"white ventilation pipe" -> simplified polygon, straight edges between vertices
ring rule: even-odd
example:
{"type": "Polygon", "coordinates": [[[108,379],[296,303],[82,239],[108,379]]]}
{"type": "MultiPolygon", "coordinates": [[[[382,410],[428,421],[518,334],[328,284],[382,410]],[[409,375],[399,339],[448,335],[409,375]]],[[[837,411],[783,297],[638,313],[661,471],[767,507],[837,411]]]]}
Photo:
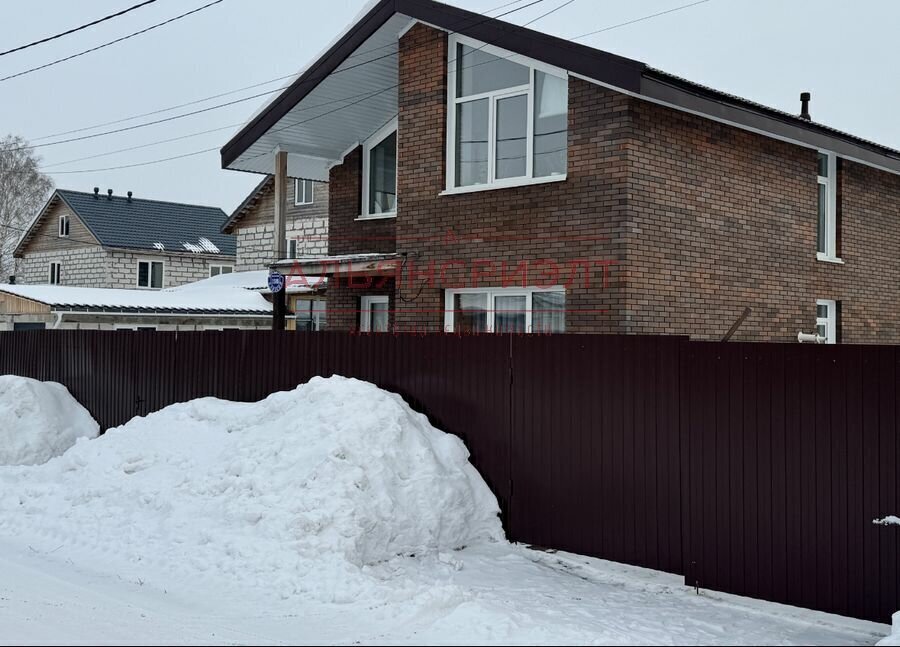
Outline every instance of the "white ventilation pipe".
{"type": "Polygon", "coordinates": [[[798,332],[797,338],[798,342],[803,343],[812,343],[823,344],[827,341],[826,338],[815,333],[811,334],[810,333],[806,333],[802,332],[798,332]]]}

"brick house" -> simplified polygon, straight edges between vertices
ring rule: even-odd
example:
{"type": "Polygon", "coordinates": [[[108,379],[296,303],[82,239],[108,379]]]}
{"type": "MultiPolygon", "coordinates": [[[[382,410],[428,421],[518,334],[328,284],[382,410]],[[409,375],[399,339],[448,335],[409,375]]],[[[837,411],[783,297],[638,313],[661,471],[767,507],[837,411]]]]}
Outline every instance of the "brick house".
{"type": "Polygon", "coordinates": [[[222,233],[236,236],[237,252],[236,271],[247,271],[265,269],[275,260],[327,254],[329,189],[326,184],[299,179],[295,179],[288,183],[286,218],[286,239],[276,255],[274,244],[274,177],[266,176],[234,211],[222,227],[222,233]]]}
{"type": "Polygon", "coordinates": [[[101,195],[98,188],[91,193],[57,189],[23,235],[14,253],[18,260],[16,280],[20,284],[53,284],[76,287],[160,289],[177,286],[233,271],[235,263],[235,238],[219,231],[227,215],[219,208],[134,198],[130,191],[127,196],[101,195]]]}
{"type": "Polygon", "coordinates": [[[223,168],[276,174],[275,186],[287,187],[286,176],[329,182],[329,242],[327,258],[277,261],[273,266],[291,274],[328,275],[329,328],[346,330],[521,331],[683,334],[698,339],[720,339],[736,325],[734,340],[795,341],[801,331],[822,342],[900,342],[900,323],[890,314],[900,303],[900,152],[811,121],[806,102],[799,116],[785,113],[681,79],[641,63],[428,0],[381,0],[344,33],[327,52],[221,149],[223,168]],[[299,118],[328,101],[339,104],[310,118],[299,118]]]}

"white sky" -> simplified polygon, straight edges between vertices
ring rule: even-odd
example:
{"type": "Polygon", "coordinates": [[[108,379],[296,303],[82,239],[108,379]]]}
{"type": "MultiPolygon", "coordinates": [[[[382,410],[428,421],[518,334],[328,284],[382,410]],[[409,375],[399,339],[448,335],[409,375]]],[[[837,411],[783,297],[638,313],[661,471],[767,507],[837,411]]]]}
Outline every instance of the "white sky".
{"type": "MultiPolygon", "coordinates": [[[[900,55],[897,50],[900,2],[894,0],[712,0],[704,4],[594,36],[580,42],[638,60],[678,75],[791,112],[799,112],[799,92],[812,91],[811,113],[815,120],[900,149],[900,55]]],[[[30,139],[172,106],[290,74],[305,66],[359,11],[365,0],[228,0],[195,15],[95,53],[0,84],[0,136],[10,132],[30,139]]],[[[132,189],[135,196],[216,205],[230,212],[259,180],[257,175],[221,170],[218,151],[170,162],[136,168],[73,174],[52,173],[56,170],[96,169],[158,159],[224,145],[236,128],[83,161],[60,164],[75,159],[244,122],[265,99],[255,99],[226,108],[133,131],[39,149],[48,172],[59,187],[80,190],[113,188],[118,195],[132,189]]],[[[0,0],[0,51],[55,33],[136,4],[138,0],[31,0],[0,0]]],[[[205,4],[207,0],[160,0],[154,4],[77,34],[0,58],[1,77],[92,47],[205,4]]],[[[580,0],[530,27],[564,38],[686,4],[691,0],[580,0]]],[[[194,106],[102,129],[116,128],[184,112],[279,87],[275,83],[194,106]]],[[[506,18],[521,24],[561,4],[563,0],[548,0],[506,18]]],[[[454,0],[450,3],[475,11],[484,11],[504,4],[503,0],[454,0]]]]}

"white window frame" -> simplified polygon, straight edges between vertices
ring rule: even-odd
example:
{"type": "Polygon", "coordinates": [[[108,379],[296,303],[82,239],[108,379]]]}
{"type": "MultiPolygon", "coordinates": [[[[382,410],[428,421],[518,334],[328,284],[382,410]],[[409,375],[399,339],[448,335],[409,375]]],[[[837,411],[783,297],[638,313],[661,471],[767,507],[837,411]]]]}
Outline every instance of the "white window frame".
{"type": "Polygon", "coordinates": [[[818,335],[818,326],[824,325],[826,328],[825,344],[837,344],[837,302],[834,300],[823,300],[821,299],[816,301],[817,310],[816,327],[816,331],[818,335]],[[826,317],[818,317],[818,307],[823,306],[827,307],[827,313],[826,317]]]}
{"type": "Polygon", "coordinates": [[[136,280],[135,284],[138,289],[162,289],[165,285],[165,274],[166,270],[164,261],[152,259],[137,259],[136,276],[136,280]],[[161,278],[161,285],[157,288],[152,286],[152,263],[158,263],[162,265],[161,278]],[[143,263],[148,264],[148,286],[140,286],[140,265],[143,263]]]}
{"type": "Polygon", "coordinates": [[[209,267],[209,277],[211,278],[214,276],[212,272],[214,268],[219,268],[219,272],[215,275],[217,276],[222,274],[222,268],[230,268],[232,274],[234,271],[234,264],[211,264],[209,267]]]}
{"type": "Polygon", "coordinates": [[[531,334],[533,327],[532,313],[533,305],[533,297],[534,293],[551,292],[561,292],[566,295],[566,290],[564,286],[553,286],[549,287],[525,287],[491,288],[493,287],[448,289],[445,290],[445,312],[444,331],[450,333],[455,331],[455,321],[454,296],[460,294],[487,294],[488,301],[487,306],[487,333],[493,333],[495,328],[494,323],[494,315],[495,311],[494,302],[497,296],[526,296],[525,317],[525,332],[531,334]]]}
{"type": "Polygon", "coordinates": [[[61,285],[61,274],[62,262],[54,261],[49,263],[49,270],[48,281],[50,285],[61,285]]]}
{"type": "MultiPolygon", "coordinates": [[[[817,187],[823,184],[826,188],[826,194],[827,198],[825,226],[826,248],[825,252],[818,251],[818,190],[817,193],[816,229],[817,233],[816,250],[817,260],[831,262],[841,262],[837,255],[836,246],[837,222],[837,159],[834,153],[821,150],[817,153],[827,156],[827,177],[817,175],[817,187]]],[[[817,158],[817,170],[818,168],[818,156],[817,158]]]]}
{"type": "Polygon", "coordinates": [[[535,70],[564,79],[568,82],[567,71],[458,34],[452,34],[448,40],[448,68],[446,166],[446,186],[441,195],[473,192],[535,184],[563,181],[567,180],[567,171],[561,174],[534,178],[533,173],[535,70]],[[488,174],[487,183],[469,186],[456,186],[455,170],[456,164],[456,109],[459,104],[475,101],[488,98],[488,174]],[[530,68],[529,84],[457,98],[457,67],[456,54],[459,44],[467,45],[498,57],[530,68]],[[526,176],[496,180],[496,105],[498,100],[528,93],[527,123],[526,176]]]}
{"type": "Polygon", "coordinates": [[[287,259],[297,259],[298,250],[299,246],[297,236],[292,238],[285,238],[285,253],[287,259]]]}
{"type": "MultiPolygon", "coordinates": [[[[381,303],[388,304],[389,310],[389,296],[385,295],[366,295],[361,297],[360,318],[360,332],[371,332],[371,321],[372,305],[376,303],[381,303]]],[[[388,309],[388,316],[390,321],[390,314],[388,309]]]]}
{"type": "Polygon", "coordinates": [[[315,181],[296,178],[294,187],[295,191],[294,206],[302,206],[314,204],[315,181]],[[308,181],[310,189],[308,197],[304,188],[302,192],[303,198],[299,199],[301,194],[300,187],[304,187],[308,181]]]}
{"type": "Polygon", "coordinates": [[[68,215],[60,215],[58,223],[58,237],[63,238],[68,238],[70,234],[70,219],[68,215]]]}
{"type": "MultiPolygon", "coordinates": [[[[396,217],[396,208],[392,212],[369,214],[370,166],[370,154],[372,149],[381,143],[392,134],[398,131],[398,119],[395,117],[377,131],[363,143],[362,186],[361,214],[357,220],[370,220],[396,217]]],[[[395,191],[398,190],[397,172],[395,168],[395,191]]],[[[395,202],[399,205],[399,195],[395,195],[395,202]]],[[[399,148],[399,136],[396,141],[399,148]]],[[[399,157],[395,156],[399,164],[399,157]]]]}
{"type": "Polygon", "coordinates": [[[299,297],[294,302],[295,329],[299,331],[299,320],[297,317],[297,306],[302,303],[310,316],[310,320],[313,324],[313,331],[318,331],[322,330],[322,326],[321,321],[323,312],[320,310],[316,310],[313,304],[317,302],[321,302],[326,304],[326,308],[324,312],[327,321],[327,300],[322,298],[307,298],[299,297]]]}

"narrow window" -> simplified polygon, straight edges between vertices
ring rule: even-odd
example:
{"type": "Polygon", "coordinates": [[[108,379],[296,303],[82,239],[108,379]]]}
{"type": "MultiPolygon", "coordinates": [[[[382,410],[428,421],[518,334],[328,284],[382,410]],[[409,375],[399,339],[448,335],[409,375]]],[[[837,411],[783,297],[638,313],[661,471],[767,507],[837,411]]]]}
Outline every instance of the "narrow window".
{"type": "Polygon", "coordinates": [[[59,237],[68,237],[70,229],[70,222],[68,216],[62,215],[59,219],[59,224],[58,233],[59,237]]]}
{"type": "Polygon", "coordinates": [[[541,288],[488,288],[483,290],[463,289],[446,291],[445,310],[445,329],[449,332],[472,333],[490,332],[505,333],[565,333],[565,289],[560,287],[547,289],[541,288]]]}
{"type": "Polygon", "coordinates": [[[817,258],[824,260],[837,260],[836,239],[837,203],[836,158],[833,153],[821,152],[818,155],[817,171],[818,187],[817,210],[817,258]]]}
{"type": "Polygon", "coordinates": [[[373,217],[388,217],[396,215],[397,203],[396,179],[397,173],[397,132],[396,119],[370,138],[364,146],[363,157],[363,212],[360,218],[373,217]]]}
{"type": "Polygon", "coordinates": [[[568,82],[565,72],[484,44],[480,44],[460,36],[451,36],[451,54],[448,67],[449,103],[447,189],[493,185],[510,185],[557,176],[564,180],[567,159],[568,82]]]}
{"type": "Polygon", "coordinates": [[[365,332],[388,332],[389,328],[389,297],[385,295],[379,295],[375,296],[364,296],[361,298],[360,321],[360,331],[365,332]]]}
{"type": "Polygon", "coordinates": [[[297,239],[288,239],[286,241],[285,248],[287,252],[287,259],[294,259],[298,258],[297,249],[298,251],[298,243],[297,239]]]}
{"type": "Polygon", "coordinates": [[[144,288],[161,289],[163,286],[163,262],[159,261],[138,261],[137,286],[144,288]]]}
{"type": "Polygon", "coordinates": [[[49,270],[49,283],[53,285],[57,285],[61,284],[61,263],[57,262],[51,262],[49,270]]]}
{"type": "Polygon", "coordinates": [[[295,182],[295,206],[314,204],[314,182],[310,180],[296,179],[295,182]]]}
{"type": "Polygon", "coordinates": [[[837,317],[837,302],[833,300],[817,300],[816,305],[817,309],[816,330],[816,334],[823,339],[825,344],[836,344],[838,336],[837,317]]]}

